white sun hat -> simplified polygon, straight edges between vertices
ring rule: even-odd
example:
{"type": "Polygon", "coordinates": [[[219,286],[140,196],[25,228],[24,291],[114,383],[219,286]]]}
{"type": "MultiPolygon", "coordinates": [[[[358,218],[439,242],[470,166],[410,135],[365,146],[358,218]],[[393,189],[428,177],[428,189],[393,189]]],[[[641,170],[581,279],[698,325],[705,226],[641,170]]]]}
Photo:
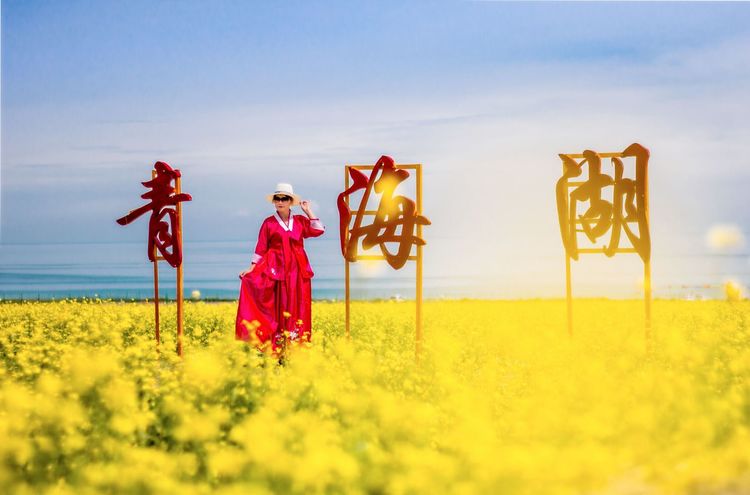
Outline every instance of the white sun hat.
{"type": "Polygon", "coordinates": [[[284,195],[288,196],[292,198],[291,206],[299,205],[301,200],[300,196],[294,194],[292,185],[287,183],[277,183],[275,192],[266,196],[266,197],[269,202],[273,203],[273,197],[276,195],[284,195]]]}

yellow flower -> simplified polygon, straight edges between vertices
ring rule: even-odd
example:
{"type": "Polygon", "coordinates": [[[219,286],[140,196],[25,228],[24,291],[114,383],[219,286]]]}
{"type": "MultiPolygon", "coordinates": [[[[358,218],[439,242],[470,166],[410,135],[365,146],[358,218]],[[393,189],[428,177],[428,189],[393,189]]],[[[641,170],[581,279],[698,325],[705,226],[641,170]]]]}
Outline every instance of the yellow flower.
{"type": "MultiPolygon", "coordinates": [[[[642,322],[643,301],[577,300],[574,338],[566,336],[564,300],[426,302],[421,360],[415,364],[413,310],[384,302],[353,302],[351,339],[344,338],[342,303],[313,303],[314,345],[284,353],[284,364],[232,339],[237,303],[185,304],[185,356],[175,355],[174,304],[162,306],[162,346],[154,345],[152,305],[103,302],[0,303],[0,460],[0,483],[8,493],[219,493],[445,493],[493,493],[500,491],[553,494],[637,492],[687,494],[697,490],[747,492],[747,449],[750,433],[743,415],[750,359],[746,323],[750,318],[750,306],[746,302],[654,300],[651,349],[647,351],[642,322]],[[64,483],[55,483],[60,465],[65,467],[64,483]]],[[[252,337],[260,323],[244,322],[252,337]]]]}

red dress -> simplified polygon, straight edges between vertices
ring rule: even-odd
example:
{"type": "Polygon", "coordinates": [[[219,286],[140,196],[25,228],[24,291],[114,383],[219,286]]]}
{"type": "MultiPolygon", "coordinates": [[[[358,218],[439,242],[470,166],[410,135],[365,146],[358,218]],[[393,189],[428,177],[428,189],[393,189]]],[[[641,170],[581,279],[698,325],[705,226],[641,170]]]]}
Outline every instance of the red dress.
{"type": "Polygon", "coordinates": [[[249,340],[252,328],[261,344],[271,341],[274,350],[278,348],[277,341],[281,331],[288,330],[291,339],[303,338],[310,342],[311,326],[311,279],[314,275],[304,248],[304,238],[317,237],[324,233],[324,227],[319,220],[311,220],[302,215],[291,215],[288,227],[275,212],[263,221],[252,261],[257,264],[252,272],[242,277],[236,323],[236,339],[249,340]]]}

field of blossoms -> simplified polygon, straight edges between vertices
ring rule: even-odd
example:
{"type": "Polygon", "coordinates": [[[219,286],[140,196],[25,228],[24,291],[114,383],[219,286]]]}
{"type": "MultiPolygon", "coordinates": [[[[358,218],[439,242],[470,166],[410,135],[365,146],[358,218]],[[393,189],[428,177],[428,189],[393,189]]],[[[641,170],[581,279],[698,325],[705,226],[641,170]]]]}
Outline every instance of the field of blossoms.
{"type": "Polygon", "coordinates": [[[750,303],[713,301],[654,301],[654,341],[649,351],[644,343],[642,301],[577,300],[575,338],[567,338],[564,301],[544,301],[437,301],[425,303],[425,348],[419,365],[414,360],[413,303],[363,302],[352,305],[352,340],[344,338],[343,303],[314,303],[313,345],[292,348],[284,365],[233,339],[236,304],[191,302],[185,309],[185,359],[174,354],[174,305],[162,305],[162,345],[159,353],[154,346],[152,305],[101,301],[0,303],[0,493],[264,494],[268,493],[629,494],[750,494],[750,303]]]}

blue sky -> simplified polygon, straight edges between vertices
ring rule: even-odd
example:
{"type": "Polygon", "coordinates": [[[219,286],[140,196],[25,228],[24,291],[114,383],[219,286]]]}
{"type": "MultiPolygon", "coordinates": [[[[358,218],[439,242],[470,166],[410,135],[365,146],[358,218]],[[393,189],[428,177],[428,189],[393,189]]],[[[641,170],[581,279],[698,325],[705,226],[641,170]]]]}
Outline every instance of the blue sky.
{"type": "MultiPolygon", "coordinates": [[[[715,223],[734,223],[748,233],[749,157],[750,5],[744,3],[262,2],[126,2],[104,1],[34,2],[2,1],[2,239],[3,243],[144,240],[146,225],[121,229],[113,220],[138,205],[149,166],[159,158],[184,171],[186,190],[196,198],[186,209],[186,240],[253,239],[260,219],[269,213],[261,198],[277,181],[288,181],[317,204],[320,215],[332,226],[336,223],[335,196],[341,190],[343,164],[372,162],[382,154],[425,165],[425,212],[433,221],[427,240],[445,240],[445,250],[433,242],[436,265],[461,250],[484,255],[560,249],[553,189],[560,170],[557,153],[591,149],[614,152],[637,140],[651,149],[652,236],[657,250],[704,248],[703,235],[715,223]]],[[[467,261],[464,273],[487,269],[467,261]]]]}

